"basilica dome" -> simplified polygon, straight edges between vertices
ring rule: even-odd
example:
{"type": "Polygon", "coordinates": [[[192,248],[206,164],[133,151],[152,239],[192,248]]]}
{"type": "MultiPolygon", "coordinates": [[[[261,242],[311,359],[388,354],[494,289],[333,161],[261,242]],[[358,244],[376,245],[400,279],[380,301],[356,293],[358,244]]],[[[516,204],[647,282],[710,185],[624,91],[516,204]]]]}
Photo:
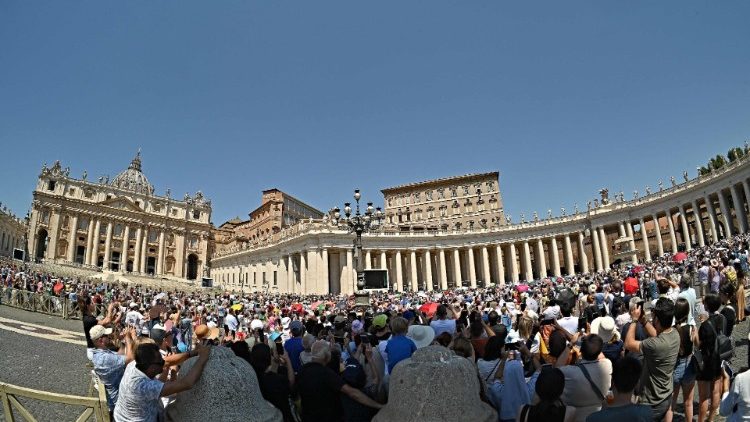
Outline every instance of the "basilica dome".
{"type": "Polygon", "coordinates": [[[116,176],[111,183],[112,186],[142,194],[153,194],[154,190],[153,187],[141,170],[141,164],[140,149],[127,169],[116,176]]]}

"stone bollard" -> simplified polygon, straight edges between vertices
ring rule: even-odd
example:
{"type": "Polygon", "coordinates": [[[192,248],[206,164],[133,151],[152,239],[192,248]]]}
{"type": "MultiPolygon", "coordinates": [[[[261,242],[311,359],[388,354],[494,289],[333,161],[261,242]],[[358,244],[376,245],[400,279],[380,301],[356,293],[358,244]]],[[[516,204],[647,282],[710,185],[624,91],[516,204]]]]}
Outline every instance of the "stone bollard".
{"type": "Polygon", "coordinates": [[[373,422],[451,421],[495,422],[498,417],[496,412],[491,406],[480,399],[480,386],[476,368],[469,360],[458,356],[443,346],[429,346],[417,350],[412,356],[396,365],[390,377],[388,404],[374,417],[373,422]]]}
{"type": "MultiPolygon", "coordinates": [[[[235,355],[231,349],[217,346],[212,348],[210,357],[198,382],[193,388],[176,395],[175,401],[166,408],[167,421],[192,422],[202,422],[216,420],[231,422],[283,422],[282,413],[262,397],[255,372],[249,363],[235,355]]],[[[178,378],[183,377],[191,369],[198,358],[188,359],[182,366],[178,378]]]]}

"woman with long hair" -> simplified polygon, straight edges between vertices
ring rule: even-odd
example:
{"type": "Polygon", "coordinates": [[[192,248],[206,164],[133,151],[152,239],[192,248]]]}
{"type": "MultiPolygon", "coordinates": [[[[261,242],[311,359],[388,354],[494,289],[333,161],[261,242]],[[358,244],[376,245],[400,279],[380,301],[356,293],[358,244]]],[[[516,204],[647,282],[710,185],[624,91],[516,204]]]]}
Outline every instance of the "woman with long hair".
{"type": "Polygon", "coordinates": [[[697,377],[699,394],[699,421],[712,421],[715,413],[719,406],[721,393],[721,361],[717,345],[717,333],[712,324],[708,323],[703,323],[698,330],[699,347],[702,357],[702,364],[698,365],[697,377]],[[711,405],[709,410],[709,400],[711,400],[711,405]]]}
{"type": "Polygon", "coordinates": [[[688,324],[690,305],[689,301],[683,297],[679,297],[675,304],[675,310],[674,317],[676,322],[675,326],[680,336],[680,346],[673,376],[673,391],[672,410],[676,406],[681,387],[684,399],[685,417],[686,421],[692,421],[693,415],[693,401],[696,373],[695,365],[692,359],[694,346],[698,341],[697,331],[694,326],[688,324]]]}
{"type": "Polygon", "coordinates": [[[568,422],[574,419],[575,411],[574,407],[566,406],[561,399],[565,384],[565,377],[562,371],[558,368],[551,367],[547,366],[542,369],[535,385],[535,391],[540,401],[532,406],[528,404],[521,407],[515,422],[568,422]]]}

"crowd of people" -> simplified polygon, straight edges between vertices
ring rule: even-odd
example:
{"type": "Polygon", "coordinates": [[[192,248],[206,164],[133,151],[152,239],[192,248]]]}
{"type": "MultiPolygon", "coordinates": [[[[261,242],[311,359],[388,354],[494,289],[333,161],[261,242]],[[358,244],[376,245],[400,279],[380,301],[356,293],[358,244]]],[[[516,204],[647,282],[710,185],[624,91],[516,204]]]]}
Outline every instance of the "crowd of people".
{"type": "Polygon", "coordinates": [[[750,372],[728,365],[734,353],[732,330],[745,320],[749,236],[741,235],[706,246],[659,257],[640,265],[616,265],[603,272],[481,288],[425,292],[370,292],[371,306],[358,306],[353,298],[339,295],[309,296],[290,294],[167,290],[82,279],[56,277],[40,267],[29,268],[10,261],[0,261],[0,275],[3,286],[69,299],[81,310],[89,360],[107,392],[108,403],[116,421],[156,421],[177,393],[192,388],[201,376],[212,347],[227,347],[253,367],[263,398],[280,410],[285,421],[369,421],[394,398],[389,396],[389,377],[421,347],[442,346],[473,363],[480,388],[475,394],[497,411],[498,421],[671,421],[677,409],[689,420],[712,421],[718,413],[733,421],[750,420],[750,372]],[[187,373],[178,375],[181,364],[192,357],[198,361],[187,373]],[[693,407],[696,383],[699,408],[693,407]]]}

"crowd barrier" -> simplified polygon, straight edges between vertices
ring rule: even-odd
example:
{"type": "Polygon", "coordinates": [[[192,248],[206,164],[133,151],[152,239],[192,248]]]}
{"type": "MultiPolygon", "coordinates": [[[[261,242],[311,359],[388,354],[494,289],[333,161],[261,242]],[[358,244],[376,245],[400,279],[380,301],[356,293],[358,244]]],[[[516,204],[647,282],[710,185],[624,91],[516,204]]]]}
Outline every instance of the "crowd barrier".
{"type": "Polygon", "coordinates": [[[4,420],[7,422],[14,422],[18,420],[15,416],[16,413],[20,415],[22,419],[28,422],[37,422],[38,419],[18,400],[18,397],[26,398],[37,401],[51,402],[83,407],[85,408],[78,418],[75,418],[76,422],[81,422],[89,420],[93,417],[96,422],[110,422],[110,417],[105,392],[103,388],[97,389],[95,397],[90,397],[59,394],[50,392],[22,387],[2,382],[0,382],[0,401],[2,401],[4,420]]]}
{"type": "MultiPolygon", "coordinates": [[[[77,303],[72,301],[66,297],[54,296],[25,290],[6,287],[0,287],[0,304],[26,310],[55,316],[59,316],[65,319],[82,319],[82,314],[77,303]]],[[[106,304],[98,304],[95,315],[106,314],[106,304]]]]}

